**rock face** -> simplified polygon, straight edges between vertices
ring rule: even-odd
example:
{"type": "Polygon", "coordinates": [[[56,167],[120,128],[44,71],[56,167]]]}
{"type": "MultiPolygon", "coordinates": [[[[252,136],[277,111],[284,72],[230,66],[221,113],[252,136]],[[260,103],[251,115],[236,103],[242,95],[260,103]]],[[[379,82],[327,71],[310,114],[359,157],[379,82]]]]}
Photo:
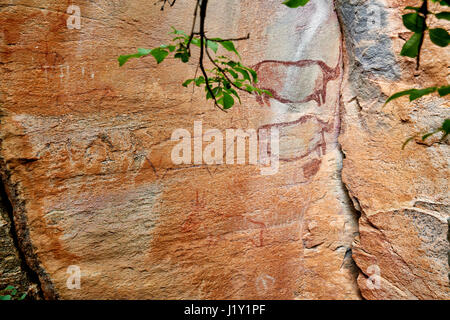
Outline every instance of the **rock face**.
{"type": "Polygon", "coordinates": [[[159,7],[136,1],[80,2],[81,29],[67,29],[67,3],[26,1],[2,7],[1,17],[3,30],[2,69],[6,81],[2,82],[2,165],[4,177],[21,231],[29,234],[28,260],[39,275],[45,297],[66,299],[131,298],[145,299],[158,298],[333,298],[352,299],[359,297],[355,269],[348,251],[358,227],[340,179],[341,156],[337,142],[339,127],[339,90],[342,78],[341,34],[332,2],[322,0],[294,12],[277,1],[211,1],[208,16],[208,33],[224,37],[252,33],[252,40],[239,43],[244,62],[258,70],[261,85],[274,93],[274,99],[259,101],[244,94],[242,104],[225,115],[206,102],[202,91],[182,88],[180,83],[195,74],[196,64],[182,65],[170,62],[157,66],[151,58],[131,62],[119,70],[117,55],[135,51],[137,47],[155,47],[167,41],[171,25],[188,31],[193,10],[192,5],[181,3],[162,13],[159,7]],[[171,141],[172,132],[181,128],[193,133],[194,121],[202,121],[204,139],[208,138],[207,129],[215,128],[224,134],[226,129],[279,130],[279,171],[272,175],[261,175],[261,165],[237,164],[207,165],[203,163],[174,165],[170,155],[176,143],[171,141]],[[78,266],[81,272],[81,289],[70,290],[67,286],[69,266],[78,266]]]}
{"type": "MultiPolygon", "coordinates": [[[[250,40],[238,43],[243,62],[258,71],[260,86],[274,93],[272,98],[262,100],[243,94],[241,104],[224,114],[205,101],[202,90],[184,89],[180,83],[196,74],[196,64],[167,61],[159,65],[149,58],[131,61],[119,69],[116,58],[140,47],[155,47],[168,41],[170,26],[189,31],[194,7],[185,0],[166,10],[139,0],[94,1],[0,1],[1,48],[0,65],[3,80],[0,84],[0,163],[3,182],[12,206],[19,247],[29,268],[38,275],[44,297],[51,299],[360,299],[405,298],[448,298],[448,144],[411,146],[402,152],[398,147],[412,131],[437,124],[445,112],[444,101],[431,97],[426,108],[420,110],[398,102],[381,109],[385,96],[410,84],[413,63],[395,57],[402,44],[398,2],[356,1],[334,3],[326,0],[315,0],[296,11],[280,5],[279,0],[210,1],[207,23],[208,35],[226,38],[251,34],[250,40]],[[268,148],[272,173],[264,162],[251,163],[251,146],[242,154],[226,143],[227,129],[247,131],[251,139],[260,132],[279,133],[279,151],[273,140],[257,149],[268,148]],[[172,154],[179,141],[171,141],[173,132],[187,133],[193,157],[189,163],[175,164],[172,154]],[[382,30],[365,33],[355,13],[367,18],[369,8],[379,8],[382,30]],[[224,153],[214,165],[202,161],[214,136],[215,143],[222,136],[224,153]],[[338,136],[346,158],[342,161],[338,136]],[[77,9],[82,17],[77,26],[77,9]]],[[[430,69],[414,78],[421,84],[445,81],[447,57],[428,52],[430,69]]]]}
{"type": "Polygon", "coordinates": [[[10,217],[8,213],[10,209],[7,205],[8,201],[6,196],[4,190],[0,190],[0,267],[0,290],[1,290],[10,285],[15,287],[20,294],[25,293],[30,297],[38,298],[38,287],[30,280],[28,272],[25,265],[24,265],[17,249],[17,245],[15,242],[10,217]]]}
{"type": "Polygon", "coordinates": [[[449,252],[448,231],[448,220],[450,216],[449,189],[449,163],[450,155],[448,143],[438,144],[439,135],[425,144],[418,139],[402,149],[403,142],[410,136],[429,131],[440,126],[443,120],[450,117],[448,100],[431,95],[409,104],[407,99],[397,100],[383,107],[386,98],[396,92],[410,88],[423,88],[447,83],[448,74],[447,67],[450,56],[449,51],[433,45],[428,38],[425,42],[419,70],[415,70],[416,65],[414,59],[395,57],[394,53],[400,52],[405,34],[409,37],[401,22],[402,9],[407,1],[336,1],[344,32],[347,55],[345,77],[342,89],[343,99],[342,120],[343,124],[339,140],[345,155],[343,174],[343,179],[356,206],[361,212],[359,227],[360,234],[355,243],[353,257],[361,271],[357,281],[363,297],[369,299],[450,299],[448,256],[449,252]]]}

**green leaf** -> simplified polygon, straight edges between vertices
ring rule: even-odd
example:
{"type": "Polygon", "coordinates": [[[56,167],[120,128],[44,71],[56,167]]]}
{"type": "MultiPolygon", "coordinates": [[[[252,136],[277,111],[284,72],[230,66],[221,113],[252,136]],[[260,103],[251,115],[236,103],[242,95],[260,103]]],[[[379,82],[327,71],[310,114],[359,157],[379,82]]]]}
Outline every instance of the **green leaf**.
{"type": "MultiPolygon", "coordinates": [[[[216,88],[212,88],[211,90],[215,98],[219,98],[222,94],[222,88],[218,87],[214,87],[216,88]]],[[[205,87],[207,94],[206,96],[207,100],[212,98],[211,94],[207,87],[205,87]]]]}
{"type": "Polygon", "coordinates": [[[183,35],[183,36],[187,37],[187,35],[184,31],[180,30],[178,30],[172,26],[173,27],[171,27],[173,31],[170,33],[169,34],[183,35]]]}
{"type": "Polygon", "coordinates": [[[450,42],[450,36],[448,32],[445,29],[441,28],[437,28],[433,29],[430,29],[429,32],[431,41],[435,44],[442,47],[446,47],[450,42]]]}
{"type": "Polygon", "coordinates": [[[185,81],[182,85],[184,87],[189,87],[187,86],[195,80],[193,79],[189,79],[185,81]]]}
{"type": "Polygon", "coordinates": [[[143,55],[137,54],[132,54],[130,55],[122,55],[118,57],[119,66],[121,67],[122,66],[130,59],[133,58],[139,58],[143,55]]]}
{"type": "MultiPolygon", "coordinates": [[[[201,42],[199,38],[192,38],[191,40],[191,44],[196,45],[194,46],[200,47],[201,42]]],[[[186,46],[189,41],[189,38],[185,40],[186,46]]]]}
{"type": "Polygon", "coordinates": [[[254,91],[256,91],[256,88],[250,85],[246,84],[245,85],[245,89],[246,87],[247,92],[252,93],[254,91]]]}
{"type": "MultiPolygon", "coordinates": [[[[252,75],[253,81],[255,84],[258,83],[258,79],[256,71],[250,68],[245,66],[240,63],[237,63],[237,65],[241,68],[246,70],[247,71],[252,75]]],[[[250,79],[249,81],[251,82],[250,79]]]]}
{"type": "Polygon", "coordinates": [[[212,90],[212,91],[215,97],[218,98],[222,96],[223,94],[223,89],[221,87],[217,87],[212,90]]]}
{"type": "Polygon", "coordinates": [[[119,56],[118,60],[119,62],[119,66],[123,66],[129,59],[134,58],[140,58],[147,55],[151,54],[155,57],[159,64],[168,54],[168,52],[162,48],[150,49],[139,48],[137,53],[136,54],[124,55],[119,56]]]}
{"type": "Polygon", "coordinates": [[[272,92],[271,92],[267,90],[262,90],[263,93],[271,97],[273,96],[272,92]]]}
{"type": "Polygon", "coordinates": [[[221,41],[223,42],[219,42],[225,49],[231,52],[234,52],[239,58],[240,56],[234,45],[235,44],[231,41],[221,41]]]}
{"type": "Polygon", "coordinates": [[[410,13],[402,16],[403,23],[405,27],[414,32],[419,33],[423,32],[426,29],[425,18],[417,13],[410,13]]]}
{"type": "Polygon", "coordinates": [[[438,92],[441,97],[445,96],[449,94],[450,94],[450,86],[446,85],[448,86],[443,86],[439,88],[438,87],[438,92]]]}
{"type": "Polygon", "coordinates": [[[423,36],[423,33],[414,33],[410,39],[405,43],[401,51],[400,55],[409,57],[414,58],[418,55],[419,51],[420,44],[422,40],[423,36]]]}
{"type": "Polygon", "coordinates": [[[218,100],[217,102],[222,105],[224,109],[230,109],[234,104],[234,100],[232,96],[226,92],[223,92],[223,97],[218,100]]]}
{"type": "Polygon", "coordinates": [[[12,300],[12,296],[10,295],[3,295],[5,296],[0,296],[0,300],[7,301],[12,300]]]}
{"type": "Polygon", "coordinates": [[[237,79],[234,83],[234,84],[236,87],[241,88],[243,85],[244,80],[240,79],[238,81],[237,79]]]}
{"type": "Polygon", "coordinates": [[[168,49],[171,53],[172,52],[176,49],[176,46],[172,45],[161,45],[160,48],[164,49],[168,49]]]}
{"type": "Polygon", "coordinates": [[[205,78],[202,76],[199,77],[195,79],[194,80],[194,81],[196,85],[196,86],[200,86],[200,85],[205,83],[205,78]]]}
{"type": "Polygon", "coordinates": [[[184,36],[178,36],[176,37],[175,37],[171,40],[173,41],[180,40],[184,40],[187,38],[184,36]]]}
{"type": "Polygon", "coordinates": [[[18,299],[20,301],[25,299],[27,295],[27,293],[23,293],[18,299]]]}
{"type": "Polygon", "coordinates": [[[174,55],[175,58],[179,58],[183,63],[187,63],[189,61],[189,57],[190,57],[188,52],[186,51],[182,51],[184,52],[179,52],[174,55]]]}
{"type": "Polygon", "coordinates": [[[450,119],[445,119],[442,126],[442,129],[445,133],[447,136],[450,132],[450,119]]]}
{"type": "Polygon", "coordinates": [[[158,64],[162,62],[169,54],[169,52],[164,49],[160,48],[156,48],[152,50],[151,50],[150,54],[155,58],[158,64]]]}
{"type": "Polygon", "coordinates": [[[437,87],[429,87],[431,88],[419,89],[413,89],[409,97],[410,101],[413,101],[422,97],[422,96],[430,94],[436,91],[437,89],[437,87]]]}
{"type": "Polygon", "coordinates": [[[397,99],[403,96],[409,95],[416,89],[409,89],[404,91],[398,92],[392,95],[386,100],[385,105],[387,104],[391,101],[395,99],[397,99]]]}
{"type": "Polygon", "coordinates": [[[151,54],[152,50],[153,49],[150,49],[138,48],[138,54],[141,56],[145,56],[151,54]]]}
{"type": "Polygon", "coordinates": [[[441,19],[450,20],[450,12],[441,12],[434,15],[439,19],[441,19]]]}
{"type": "Polygon", "coordinates": [[[227,72],[231,74],[233,77],[233,78],[237,79],[239,77],[237,73],[233,70],[231,69],[227,69],[227,72]]]}
{"type": "Polygon", "coordinates": [[[441,4],[439,5],[446,6],[450,6],[450,0],[431,0],[434,2],[438,2],[441,4]]]}
{"type": "Polygon", "coordinates": [[[426,139],[440,131],[441,130],[437,130],[426,134],[422,136],[422,141],[425,141],[426,139]]]}
{"type": "Polygon", "coordinates": [[[251,79],[249,74],[245,69],[237,67],[236,66],[234,70],[242,74],[244,79],[249,80],[247,81],[251,82],[251,79]]]}
{"type": "Polygon", "coordinates": [[[308,0],[287,0],[283,2],[283,4],[291,8],[298,8],[299,6],[303,6],[307,4],[310,1],[308,0]]]}
{"type": "Polygon", "coordinates": [[[436,87],[428,87],[430,88],[418,89],[411,89],[399,92],[396,93],[389,97],[385,103],[385,105],[391,101],[395,99],[399,98],[403,96],[409,95],[409,101],[413,101],[422,97],[422,96],[430,94],[434,92],[439,89],[436,87]]]}
{"type": "Polygon", "coordinates": [[[230,89],[226,89],[225,91],[235,96],[239,101],[240,104],[241,102],[241,100],[239,95],[236,90],[232,89],[234,88],[228,88],[230,89]]]}
{"type": "Polygon", "coordinates": [[[207,40],[207,47],[211,49],[214,53],[218,53],[217,52],[219,46],[218,43],[210,40],[207,40]]]}
{"type": "Polygon", "coordinates": [[[403,144],[402,146],[402,150],[404,150],[404,149],[409,142],[415,138],[414,135],[413,137],[409,137],[403,144]]]}
{"type": "Polygon", "coordinates": [[[246,70],[247,70],[251,73],[253,80],[253,81],[255,84],[258,83],[258,79],[256,71],[250,68],[246,68],[246,70]]]}
{"type": "Polygon", "coordinates": [[[227,61],[229,62],[225,62],[224,64],[229,66],[233,68],[237,66],[239,64],[233,61],[227,61]]]}

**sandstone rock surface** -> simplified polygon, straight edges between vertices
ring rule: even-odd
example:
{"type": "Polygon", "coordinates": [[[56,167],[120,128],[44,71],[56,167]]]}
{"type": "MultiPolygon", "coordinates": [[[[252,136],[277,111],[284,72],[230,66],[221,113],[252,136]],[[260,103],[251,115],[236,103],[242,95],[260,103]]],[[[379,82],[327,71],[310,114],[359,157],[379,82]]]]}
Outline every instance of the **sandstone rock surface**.
{"type": "Polygon", "coordinates": [[[401,145],[407,136],[436,125],[448,114],[448,100],[428,97],[413,105],[398,101],[382,109],[386,95],[415,84],[425,85],[446,80],[448,52],[427,50],[420,72],[415,72],[413,62],[397,57],[403,41],[400,14],[405,1],[341,1],[315,0],[295,11],[280,5],[280,0],[211,0],[207,20],[208,35],[228,38],[251,34],[250,40],[238,43],[243,62],[257,69],[261,86],[274,94],[272,99],[259,100],[249,95],[241,95],[242,103],[224,114],[205,101],[202,90],[182,87],[180,83],[196,74],[196,63],[182,64],[169,60],[158,66],[151,58],[132,60],[120,69],[116,58],[140,47],[151,48],[167,42],[170,26],[189,31],[194,7],[185,0],[164,11],[151,3],[138,0],[64,1],[0,0],[0,74],[0,163],[2,179],[12,206],[19,247],[30,269],[38,275],[43,295],[48,299],[352,299],[368,298],[449,299],[448,268],[448,144],[412,145],[402,152],[401,145]],[[261,175],[262,164],[174,164],[170,155],[176,143],[170,139],[176,129],[186,129],[193,139],[210,139],[207,129],[216,129],[225,135],[227,129],[279,129],[279,171],[272,175],[261,175]],[[81,14],[80,29],[67,27],[70,5],[78,6],[81,14]],[[71,265],[81,270],[81,289],[67,287],[71,265]],[[367,29],[374,10],[378,10],[378,29],[367,29]],[[193,123],[201,121],[204,131],[196,136],[193,123]]]}
{"type": "Polygon", "coordinates": [[[343,99],[342,128],[339,140],[345,155],[343,174],[343,179],[356,206],[361,212],[359,227],[360,234],[356,241],[352,256],[361,271],[358,281],[363,297],[369,299],[450,299],[449,274],[449,263],[448,220],[450,216],[449,169],[450,151],[448,141],[438,144],[439,135],[425,144],[418,138],[402,151],[402,144],[408,137],[430,131],[440,126],[444,118],[449,118],[450,114],[448,98],[428,96],[409,104],[408,99],[399,99],[383,107],[385,99],[396,92],[411,88],[423,88],[447,83],[450,50],[433,45],[428,37],[425,41],[419,70],[415,70],[416,66],[415,60],[397,56],[404,42],[403,35],[410,35],[402,24],[401,16],[406,5],[415,5],[407,1],[337,1],[338,10],[344,30],[347,54],[345,80],[342,89],[343,99]]]}
{"type": "Polygon", "coordinates": [[[182,65],[170,62],[158,66],[150,59],[134,60],[119,70],[116,59],[118,55],[133,52],[138,47],[155,47],[167,41],[171,25],[189,31],[193,6],[182,2],[165,11],[141,1],[80,1],[81,29],[68,29],[66,10],[72,2],[23,0],[12,3],[2,1],[0,20],[3,31],[1,65],[4,80],[1,85],[2,138],[1,153],[3,177],[18,221],[19,235],[28,233],[28,262],[39,275],[46,298],[72,299],[135,298],[213,298],[331,298],[354,299],[359,297],[355,269],[348,251],[358,227],[340,179],[341,155],[338,148],[340,83],[342,78],[341,33],[332,2],[321,0],[295,11],[280,5],[279,1],[211,1],[207,24],[209,34],[225,37],[251,34],[251,41],[238,43],[245,62],[258,68],[261,84],[274,92],[274,99],[258,102],[253,96],[243,96],[243,103],[225,115],[204,101],[203,92],[182,88],[180,84],[195,73],[196,64],[182,65]],[[170,155],[175,143],[170,140],[173,131],[182,128],[192,132],[194,121],[201,121],[205,130],[278,128],[280,133],[280,168],[276,175],[262,176],[259,165],[173,165],[170,155]],[[66,285],[70,265],[80,266],[81,290],[69,290],[66,285]]]}

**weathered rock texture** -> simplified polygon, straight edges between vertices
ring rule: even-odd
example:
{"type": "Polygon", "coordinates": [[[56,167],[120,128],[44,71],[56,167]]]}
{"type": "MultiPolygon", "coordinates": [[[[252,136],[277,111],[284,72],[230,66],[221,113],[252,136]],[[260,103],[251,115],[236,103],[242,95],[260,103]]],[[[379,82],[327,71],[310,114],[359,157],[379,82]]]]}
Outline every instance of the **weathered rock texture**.
{"type": "Polygon", "coordinates": [[[4,192],[3,188],[0,188],[0,290],[1,290],[10,285],[15,287],[20,294],[25,293],[30,297],[38,298],[39,294],[37,284],[30,280],[30,272],[32,273],[23,262],[23,256],[22,258],[17,250],[18,246],[15,235],[14,237],[15,230],[12,224],[10,215],[11,209],[6,195],[4,192]]]}
{"type": "MultiPolygon", "coordinates": [[[[262,102],[244,94],[242,104],[223,114],[205,101],[202,90],[183,89],[179,84],[196,73],[196,65],[167,62],[157,66],[151,58],[136,60],[119,69],[117,55],[134,52],[137,47],[154,47],[166,42],[171,25],[189,31],[194,6],[184,1],[161,13],[158,6],[137,0],[107,1],[0,1],[1,48],[0,65],[3,80],[0,85],[1,138],[0,155],[2,177],[13,208],[17,235],[28,266],[38,275],[45,298],[78,299],[138,298],[283,299],[359,299],[360,287],[365,298],[448,298],[448,264],[442,259],[448,250],[446,217],[448,145],[418,146],[403,153],[396,149],[419,121],[424,127],[441,119],[445,108],[434,106],[434,115],[421,122],[426,112],[396,103],[381,111],[382,98],[405,84],[413,64],[398,64],[395,55],[402,42],[393,31],[399,10],[377,2],[389,24],[378,35],[384,43],[380,45],[354,28],[351,11],[364,9],[365,2],[337,3],[342,24],[341,28],[332,1],[316,0],[295,11],[280,5],[280,1],[211,1],[207,19],[208,35],[226,37],[252,34],[249,41],[238,42],[243,61],[257,70],[263,87],[273,92],[273,98],[262,102]],[[280,134],[280,167],[277,175],[261,176],[260,165],[174,165],[169,154],[176,143],[170,140],[172,132],[180,127],[192,132],[194,121],[202,121],[204,130],[279,128],[280,134]],[[368,290],[364,273],[371,264],[381,268],[382,290],[368,290]],[[81,30],[66,28],[68,6],[72,4],[80,6],[82,19],[81,30]],[[74,265],[81,267],[81,290],[67,288],[68,267],[74,265]],[[342,118],[345,126],[340,141],[346,154],[344,176],[354,203],[350,200],[341,178],[342,156],[338,142],[342,118]],[[361,235],[353,256],[361,270],[360,276],[352,258],[352,242],[358,234],[357,216],[353,203],[361,210],[361,235]],[[378,64],[370,68],[365,62],[367,51],[378,64]],[[362,52],[362,43],[375,43],[373,48],[362,52]]],[[[445,79],[444,69],[420,75],[422,82],[445,79]]],[[[442,67],[446,59],[441,56],[435,62],[442,67]]]]}
{"type": "Polygon", "coordinates": [[[428,38],[425,42],[419,70],[415,70],[416,65],[413,59],[396,57],[409,33],[401,24],[402,7],[415,4],[410,1],[338,1],[337,5],[345,36],[346,60],[345,80],[342,88],[343,102],[342,118],[343,124],[339,140],[345,154],[343,179],[356,206],[361,212],[359,227],[360,234],[353,251],[353,257],[361,270],[358,283],[364,298],[371,299],[449,299],[448,228],[447,220],[450,216],[449,189],[449,162],[450,156],[448,140],[442,144],[436,143],[440,136],[435,137],[425,144],[418,139],[402,150],[402,144],[410,136],[439,127],[444,119],[450,116],[448,99],[429,96],[410,104],[407,99],[397,100],[383,107],[385,99],[395,92],[410,88],[423,88],[447,83],[449,51],[433,45],[428,38]]]}

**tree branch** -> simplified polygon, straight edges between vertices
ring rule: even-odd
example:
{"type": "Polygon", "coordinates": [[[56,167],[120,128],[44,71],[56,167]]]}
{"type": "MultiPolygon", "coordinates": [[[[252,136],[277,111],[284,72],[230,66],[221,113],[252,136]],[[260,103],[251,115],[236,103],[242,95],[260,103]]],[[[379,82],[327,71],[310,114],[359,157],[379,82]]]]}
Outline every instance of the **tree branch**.
{"type": "Polygon", "coordinates": [[[170,6],[171,7],[175,5],[176,0],[173,0],[171,3],[170,0],[161,0],[158,2],[163,2],[161,9],[161,11],[163,11],[165,7],[166,4],[168,3],[170,6]]]}
{"type": "Polygon", "coordinates": [[[208,50],[208,48],[206,48],[206,52],[209,59],[213,64],[224,76],[229,83],[234,87],[239,90],[243,91],[247,93],[249,93],[248,91],[235,85],[231,79],[230,79],[226,73],[226,71],[219,66],[213,59],[210,54],[208,50]]]}
{"type": "Polygon", "coordinates": [[[200,51],[199,66],[205,79],[205,83],[207,90],[211,96],[214,101],[215,106],[219,109],[225,112],[227,111],[220,107],[214,94],[211,89],[209,85],[209,79],[205,69],[203,61],[204,61],[205,41],[205,22],[208,0],[203,0],[201,1],[200,10],[200,51]]]}
{"type": "MultiPolygon", "coordinates": [[[[422,36],[419,44],[418,53],[416,60],[416,70],[419,70],[420,66],[420,63],[421,49],[423,45],[424,39],[424,33],[422,33],[422,36]]],[[[424,15],[425,23],[426,25],[426,21],[428,13],[429,13],[428,8],[428,0],[423,0],[422,6],[421,7],[419,11],[421,13],[424,15]]]]}
{"type": "Polygon", "coordinates": [[[199,6],[200,0],[197,0],[195,7],[193,23],[192,25],[191,32],[187,45],[188,52],[190,49],[190,45],[192,40],[194,36],[194,34],[198,34],[194,32],[195,30],[196,21],[197,17],[197,14],[199,6]]]}
{"type": "Polygon", "coordinates": [[[217,42],[235,41],[247,40],[250,39],[250,33],[248,33],[247,36],[238,38],[222,39],[213,39],[215,40],[208,38],[206,38],[207,40],[217,42]]]}

